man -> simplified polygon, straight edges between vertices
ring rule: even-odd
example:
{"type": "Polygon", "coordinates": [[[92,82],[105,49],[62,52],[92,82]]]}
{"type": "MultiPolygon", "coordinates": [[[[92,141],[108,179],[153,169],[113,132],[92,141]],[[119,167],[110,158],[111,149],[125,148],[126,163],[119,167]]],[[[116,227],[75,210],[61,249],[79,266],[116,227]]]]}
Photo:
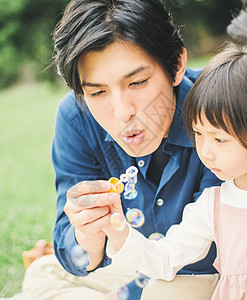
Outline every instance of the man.
{"type": "Polygon", "coordinates": [[[24,283],[24,291],[27,299],[68,299],[72,297],[76,299],[103,299],[112,289],[127,285],[128,299],[161,299],[163,294],[168,299],[210,299],[218,277],[212,265],[215,257],[214,245],[207,257],[200,262],[183,268],[172,284],[160,280],[152,287],[150,296],[149,288],[143,290],[135,283],[136,273],[126,262],[112,261],[105,254],[106,236],[104,230],[110,223],[110,215],[121,208],[125,213],[128,209],[137,208],[142,211],[145,217],[145,223],[138,230],[147,236],[155,232],[164,234],[172,224],[180,222],[183,209],[186,204],[196,200],[204,188],[220,183],[216,177],[202,165],[190,140],[183,122],[182,109],[185,96],[200,72],[186,69],[186,51],[178,31],[171,21],[169,14],[158,0],[73,0],[67,8],[61,22],[54,32],[55,50],[55,61],[59,72],[72,90],[63,100],[58,109],[52,155],[56,176],[56,185],[58,194],[57,219],[54,231],[54,245],[56,256],[66,272],[59,266],[53,256],[45,257],[37,261],[28,269],[24,283]],[[116,193],[109,193],[111,186],[108,180],[112,176],[119,178],[132,164],[139,169],[137,185],[138,196],[133,200],[128,200],[116,193]],[[78,243],[86,253],[89,261],[85,267],[74,263],[71,252],[78,243]]]}

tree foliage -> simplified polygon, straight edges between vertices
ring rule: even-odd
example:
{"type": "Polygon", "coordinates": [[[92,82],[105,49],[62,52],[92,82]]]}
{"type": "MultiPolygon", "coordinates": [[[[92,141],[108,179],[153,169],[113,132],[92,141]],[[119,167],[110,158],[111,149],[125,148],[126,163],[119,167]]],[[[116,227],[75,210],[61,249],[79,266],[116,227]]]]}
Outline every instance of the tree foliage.
{"type": "MultiPolygon", "coordinates": [[[[60,20],[62,13],[70,0],[0,0],[0,86],[6,86],[13,83],[21,77],[32,77],[53,79],[55,72],[50,69],[44,72],[43,71],[49,64],[52,54],[52,44],[51,33],[54,28],[56,23],[60,20]]],[[[182,27],[182,32],[187,46],[194,51],[198,49],[199,43],[204,37],[204,33],[217,36],[224,32],[233,15],[239,11],[240,7],[240,0],[164,0],[172,12],[176,23],[182,27]]]]}
{"type": "Polygon", "coordinates": [[[234,16],[238,14],[242,6],[241,0],[163,0],[163,1],[172,13],[175,23],[181,27],[181,31],[187,47],[193,54],[197,55],[203,52],[207,52],[210,48],[210,45],[205,46],[210,40],[215,42],[216,45],[220,43],[219,37],[226,38],[226,28],[230,23],[234,16]],[[201,47],[207,48],[205,50],[201,47]]]}
{"type": "Polygon", "coordinates": [[[51,33],[55,25],[61,17],[61,13],[69,2],[69,0],[16,0],[12,1],[6,0],[0,0],[0,82],[0,86],[5,86],[13,83],[21,76],[35,76],[39,78],[46,77],[50,78],[55,75],[51,70],[43,74],[43,71],[49,63],[52,51],[52,44],[51,33]]]}

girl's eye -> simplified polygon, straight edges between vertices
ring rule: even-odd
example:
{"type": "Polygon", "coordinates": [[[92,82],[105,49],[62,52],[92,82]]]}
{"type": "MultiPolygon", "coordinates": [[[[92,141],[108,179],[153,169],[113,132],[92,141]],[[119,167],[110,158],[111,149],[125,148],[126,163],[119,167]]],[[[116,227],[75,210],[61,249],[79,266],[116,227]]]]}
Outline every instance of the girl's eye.
{"type": "Polygon", "coordinates": [[[193,134],[196,136],[201,136],[201,133],[197,131],[193,130],[193,134]]]}
{"type": "Polygon", "coordinates": [[[225,141],[226,140],[222,139],[215,138],[215,140],[219,143],[224,143],[225,141]]]}
{"type": "Polygon", "coordinates": [[[97,92],[96,92],[90,95],[93,97],[95,97],[99,96],[105,92],[106,91],[99,91],[97,92]]]}
{"type": "Polygon", "coordinates": [[[141,86],[147,82],[147,78],[146,80],[135,82],[133,82],[129,85],[132,86],[137,86],[135,87],[141,86]]]}

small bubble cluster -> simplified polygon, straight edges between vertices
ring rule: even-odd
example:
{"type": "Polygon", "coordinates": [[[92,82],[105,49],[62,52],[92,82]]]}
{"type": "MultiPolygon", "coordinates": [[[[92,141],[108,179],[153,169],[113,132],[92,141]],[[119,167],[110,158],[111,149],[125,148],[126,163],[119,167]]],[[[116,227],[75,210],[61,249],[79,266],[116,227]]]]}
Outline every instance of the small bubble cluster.
{"type": "Polygon", "coordinates": [[[127,286],[124,286],[120,288],[117,292],[118,300],[127,300],[129,295],[129,291],[127,286]]]}
{"type": "Polygon", "coordinates": [[[126,214],[126,218],[128,222],[129,222],[132,227],[137,228],[141,227],[144,224],[145,220],[144,213],[143,215],[142,211],[136,208],[132,208],[134,209],[128,209],[126,214]]]}
{"type": "Polygon", "coordinates": [[[112,215],[111,213],[110,221],[112,225],[112,228],[117,231],[121,231],[125,228],[126,224],[126,222],[122,214],[118,213],[113,213],[112,215]]]}
{"type": "Polygon", "coordinates": [[[72,248],[71,253],[71,258],[74,264],[79,267],[85,267],[90,264],[89,263],[88,254],[78,245],[76,245],[72,248]]]}
{"type": "MultiPolygon", "coordinates": [[[[124,174],[121,174],[119,182],[117,178],[111,178],[112,181],[109,181],[116,187],[117,187],[119,183],[125,183],[124,190],[124,198],[129,200],[132,199],[136,198],[137,194],[138,194],[135,188],[136,182],[137,184],[137,179],[138,169],[134,166],[130,166],[126,171],[124,174]]],[[[126,214],[126,218],[129,224],[133,227],[138,228],[142,226],[144,224],[145,220],[144,215],[140,209],[136,208],[131,208],[133,209],[128,209],[126,214]]],[[[126,225],[126,221],[120,213],[113,213],[110,218],[111,223],[113,228],[117,231],[120,231],[124,229],[126,225]]]]}
{"type": "Polygon", "coordinates": [[[138,169],[134,166],[132,166],[127,169],[125,174],[120,175],[120,179],[122,182],[126,182],[124,190],[124,198],[130,200],[134,199],[136,198],[138,193],[137,192],[135,188],[135,184],[137,183],[137,177],[138,169]]]}

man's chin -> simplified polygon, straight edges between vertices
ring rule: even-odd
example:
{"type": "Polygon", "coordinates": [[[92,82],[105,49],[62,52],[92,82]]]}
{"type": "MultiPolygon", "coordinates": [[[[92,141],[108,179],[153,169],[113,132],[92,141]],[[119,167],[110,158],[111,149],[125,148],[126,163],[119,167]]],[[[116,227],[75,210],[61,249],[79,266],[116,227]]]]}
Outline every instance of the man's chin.
{"type": "Polygon", "coordinates": [[[145,147],[137,146],[139,147],[134,146],[132,147],[128,145],[126,145],[120,144],[120,146],[129,156],[138,158],[139,157],[147,156],[147,155],[151,154],[157,149],[159,145],[158,144],[156,148],[155,145],[150,146],[150,145],[145,147]]]}

